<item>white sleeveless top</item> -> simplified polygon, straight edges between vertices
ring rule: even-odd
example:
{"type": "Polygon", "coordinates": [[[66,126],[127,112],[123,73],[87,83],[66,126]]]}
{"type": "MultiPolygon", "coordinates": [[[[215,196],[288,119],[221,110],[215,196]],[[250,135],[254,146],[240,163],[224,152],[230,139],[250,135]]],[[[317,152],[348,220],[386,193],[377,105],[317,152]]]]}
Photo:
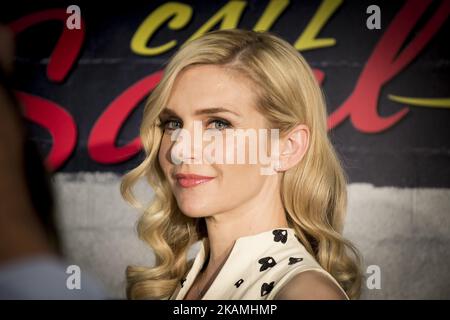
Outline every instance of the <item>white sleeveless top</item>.
{"type": "MultiPolygon", "coordinates": [[[[293,228],[277,228],[257,234],[238,238],[235,243],[227,259],[211,285],[201,299],[206,300],[272,300],[283,286],[296,275],[307,270],[316,270],[328,276],[341,290],[348,300],[349,299],[346,293],[335,279],[319,265],[312,255],[308,253],[297,237],[293,228]]],[[[205,262],[206,254],[204,239],[191,267],[187,273],[180,281],[169,300],[183,300],[188,291],[205,262]]]]}

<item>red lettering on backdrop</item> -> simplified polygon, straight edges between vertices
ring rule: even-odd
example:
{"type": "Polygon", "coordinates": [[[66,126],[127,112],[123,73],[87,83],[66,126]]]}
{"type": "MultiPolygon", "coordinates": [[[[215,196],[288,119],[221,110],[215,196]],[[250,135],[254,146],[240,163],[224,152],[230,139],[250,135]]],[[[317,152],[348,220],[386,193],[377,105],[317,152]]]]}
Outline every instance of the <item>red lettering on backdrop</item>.
{"type": "Polygon", "coordinates": [[[81,28],[71,30],[65,27],[67,17],[68,16],[64,9],[51,9],[30,14],[11,23],[9,26],[16,35],[30,27],[43,22],[56,20],[57,21],[61,21],[63,24],[62,32],[55,47],[52,52],[47,67],[47,78],[53,82],[59,82],[63,81],[72,67],[78,56],[85,37],[84,21],[81,18],[81,28]]]}
{"type": "Polygon", "coordinates": [[[158,84],[162,77],[164,71],[160,71],[142,79],[130,87],[113,101],[107,108],[95,124],[88,139],[88,151],[91,158],[97,162],[107,164],[119,163],[129,159],[138,153],[142,147],[140,137],[137,137],[126,145],[119,147],[115,146],[115,142],[121,128],[131,112],[138,106],[139,102],[149,95],[151,91],[158,84]]]}
{"type": "Polygon", "coordinates": [[[53,142],[52,147],[46,158],[46,166],[53,170],[61,166],[67,159],[73,151],[75,147],[77,136],[77,129],[71,115],[63,108],[57,104],[46,99],[23,92],[16,92],[17,96],[25,108],[25,115],[28,119],[32,119],[33,122],[47,129],[51,135],[53,142]]]}
{"type": "MultiPolygon", "coordinates": [[[[24,113],[27,119],[47,129],[52,137],[53,143],[50,151],[46,158],[46,165],[51,170],[55,170],[61,166],[70,156],[75,148],[77,136],[77,130],[76,125],[71,115],[62,107],[57,104],[46,99],[23,92],[17,91],[18,98],[23,104],[25,109],[24,113]]],[[[63,81],[71,69],[79,54],[85,35],[84,26],[84,22],[81,20],[81,29],[68,30],[65,26],[67,15],[64,9],[50,9],[31,14],[12,22],[9,26],[16,35],[16,36],[28,28],[43,22],[55,20],[63,23],[62,32],[54,49],[53,50],[47,66],[47,75],[48,79],[54,82],[59,82],[63,81]]]]}
{"type": "Polygon", "coordinates": [[[319,85],[321,85],[323,81],[325,76],[324,72],[318,69],[312,69],[313,72],[315,77],[317,80],[319,85]]]}
{"type": "Polygon", "coordinates": [[[328,125],[330,129],[337,126],[349,116],[354,127],[362,132],[371,133],[380,132],[392,126],[403,118],[410,109],[404,108],[393,115],[383,118],[378,115],[377,109],[379,94],[382,86],[396,75],[418,55],[446,20],[450,12],[450,1],[443,1],[435,13],[429,20],[423,29],[419,31],[412,41],[400,52],[398,52],[410,32],[431,2],[427,0],[417,0],[413,1],[407,1],[381,38],[367,62],[350,97],[334,112],[328,117],[328,125]]]}

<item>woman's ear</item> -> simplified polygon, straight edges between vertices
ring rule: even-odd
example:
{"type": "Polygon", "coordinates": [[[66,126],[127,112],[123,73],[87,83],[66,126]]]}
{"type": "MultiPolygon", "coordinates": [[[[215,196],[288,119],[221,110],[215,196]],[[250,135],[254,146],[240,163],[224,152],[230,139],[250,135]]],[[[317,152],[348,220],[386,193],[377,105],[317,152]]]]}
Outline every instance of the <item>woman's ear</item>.
{"type": "Polygon", "coordinates": [[[310,132],[309,128],[305,124],[300,124],[289,132],[282,141],[279,165],[277,169],[278,172],[286,171],[287,170],[299,163],[305,154],[309,146],[310,132]]]}

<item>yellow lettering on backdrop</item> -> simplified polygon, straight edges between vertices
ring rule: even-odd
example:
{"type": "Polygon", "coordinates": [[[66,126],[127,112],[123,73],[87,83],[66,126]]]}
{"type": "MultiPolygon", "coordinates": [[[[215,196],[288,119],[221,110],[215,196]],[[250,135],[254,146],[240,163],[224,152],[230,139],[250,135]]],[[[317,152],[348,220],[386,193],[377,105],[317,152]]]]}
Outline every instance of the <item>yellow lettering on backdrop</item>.
{"type": "Polygon", "coordinates": [[[131,40],[131,50],[135,53],[141,55],[152,56],[161,54],[171,49],[177,44],[177,40],[172,40],[165,44],[157,47],[147,47],[147,44],[155,33],[162,25],[168,21],[168,27],[173,30],[181,29],[189,22],[192,16],[192,8],[188,5],[175,2],[169,2],[162,5],[152,12],[141,24],[131,40]]]}
{"type": "MultiPolygon", "coordinates": [[[[171,30],[177,30],[183,28],[190,20],[192,16],[192,8],[186,4],[175,2],[169,2],[162,5],[152,12],[141,24],[131,40],[131,48],[133,52],[140,55],[153,56],[165,53],[166,52],[177,45],[177,40],[172,40],[162,45],[155,47],[151,47],[147,46],[156,31],[166,23],[171,30]]],[[[294,44],[294,46],[297,50],[302,51],[332,46],[336,44],[335,38],[316,38],[323,27],[342,3],[342,0],[324,0],[321,4],[310,22],[294,44]]],[[[229,2],[218,11],[191,36],[187,41],[190,41],[199,37],[211,30],[220,23],[219,29],[230,29],[237,28],[247,1],[232,1],[229,2]]],[[[271,0],[264,11],[262,15],[255,25],[253,30],[258,31],[266,31],[270,29],[289,4],[289,0],[271,0]]]]}
{"type": "Polygon", "coordinates": [[[302,33],[295,43],[294,46],[298,51],[302,51],[326,47],[332,46],[336,44],[336,40],[333,38],[316,38],[318,34],[325,24],[330,18],[336,10],[342,3],[342,0],[324,0],[313,17],[311,21],[302,33]]]}
{"type": "Polygon", "coordinates": [[[274,23],[289,4],[289,0],[271,0],[267,6],[263,14],[255,25],[253,29],[255,31],[266,31],[270,29],[274,23]]]}
{"type": "Polygon", "coordinates": [[[240,19],[243,11],[246,5],[246,1],[231,1],[224,6],[199,29],[190,37],[187,41],[193,40],[201,36],[212,29],[216,25],[221,21],[220,30],[237,28],[240,19]]]}

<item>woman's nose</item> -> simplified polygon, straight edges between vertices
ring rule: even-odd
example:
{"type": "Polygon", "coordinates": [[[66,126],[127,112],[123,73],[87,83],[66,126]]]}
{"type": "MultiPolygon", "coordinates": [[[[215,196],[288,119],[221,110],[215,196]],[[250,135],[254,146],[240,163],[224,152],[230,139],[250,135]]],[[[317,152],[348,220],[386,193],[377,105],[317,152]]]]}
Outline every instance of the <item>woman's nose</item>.
{"type": "Polygon", "coordinates": [[[174,141],[171,151],[171,157],[172,163],[177,164],[183,163],[200,164],[202,163],[203,144],[202,133],[202,121],[197,120],[189,123],[185,123],[184,127],[174,131],[171,136],[171,141],[174,141]]]}

